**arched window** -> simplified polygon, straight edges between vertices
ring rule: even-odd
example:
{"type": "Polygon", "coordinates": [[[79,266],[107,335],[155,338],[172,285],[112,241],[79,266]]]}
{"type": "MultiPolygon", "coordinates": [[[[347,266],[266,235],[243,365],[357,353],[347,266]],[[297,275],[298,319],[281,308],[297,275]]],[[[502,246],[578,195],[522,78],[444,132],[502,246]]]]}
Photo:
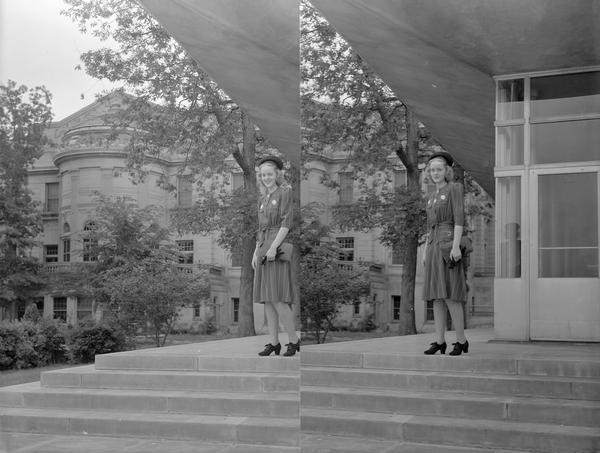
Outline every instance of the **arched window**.
{"type": "Polygon", "coordinates": [[[96,225],[94,221],[89,221],[85,223],[83,230],[86,231],[92,231],[96,229],[96,225]]]}
{"type": "MultiPolygon", "coordinates": [[[[96,261],[98,257],[94,254],[94,250],[97,246],[97,241],[89,237],[83,237],[83,262],[96,261]]],[[[94,221],[89,221],[84,224],[83,231],[93,231],[96,229],[96,225],[94,221]]]]}
{"type": "Polygon", "coordinates": [[[70,226],[68,222],[65,222],[63,225],[63,233],[70,233],[70,226]]]}

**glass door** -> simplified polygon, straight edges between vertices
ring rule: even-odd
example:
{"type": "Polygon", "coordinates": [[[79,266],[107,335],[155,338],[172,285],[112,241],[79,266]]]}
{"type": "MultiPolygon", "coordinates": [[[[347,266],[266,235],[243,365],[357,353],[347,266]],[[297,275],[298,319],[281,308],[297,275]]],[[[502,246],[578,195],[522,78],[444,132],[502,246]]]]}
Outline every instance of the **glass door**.
{"type": "Polygon", "coordinates": [[[598,340],[600,336],[600,291],[599,214],[598,203],[600,198],[599,167],[594,166],[530,170],[531,197],[530,202],[531,239],[530,300],[530,334],[532,339],[575,340],[598,340]]]}

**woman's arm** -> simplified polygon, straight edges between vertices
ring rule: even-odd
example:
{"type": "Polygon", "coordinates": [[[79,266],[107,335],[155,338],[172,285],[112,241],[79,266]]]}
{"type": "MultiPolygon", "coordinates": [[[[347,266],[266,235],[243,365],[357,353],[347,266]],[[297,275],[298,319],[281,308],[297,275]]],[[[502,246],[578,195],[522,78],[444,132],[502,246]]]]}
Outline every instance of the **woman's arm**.
{"type": "Polygon", "coordinates": [[[460,249],[460,241],[462,236],[463,230],[463,225],[454,225],[454,231],[453,242],[451,251],[450,256],[456,261],[460,260],[462,256],[460,249]]]}
{"type": "Polygon", "coordinates": [[[290,229],[286,227],[280,227],[280,228],[272,244],[266,254],[268,260],[272,261],[275,257],[277,249],[285,239],[290,229]]]}
{"type": "Polygon", "coordinates": [[[462,256],[460,249],[460,242],[464,228],[464,205],[463,186],[459,183],[453,183],[450,189],[451,193],[451,203],[454,225],[454,232],[452,248],[450,255],[456,261],[460,260],[462,256]]]}

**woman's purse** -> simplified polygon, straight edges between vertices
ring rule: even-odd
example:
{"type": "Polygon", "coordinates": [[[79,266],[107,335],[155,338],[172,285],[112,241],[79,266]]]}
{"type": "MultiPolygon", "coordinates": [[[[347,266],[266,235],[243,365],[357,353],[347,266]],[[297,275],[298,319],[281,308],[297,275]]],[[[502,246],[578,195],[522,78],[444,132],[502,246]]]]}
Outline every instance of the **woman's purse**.
{"type": "MultiPolygon", "coordinates": [[[[277,249],[275,257],[275,260],[286,261],[290,261],[293,251],[293,244],[288,242],[283,242],[277,249]]],[[[265,256],[264,254],[261,260],[261,264],[265,264],[267,260],[266,254],[265,256]]]]}

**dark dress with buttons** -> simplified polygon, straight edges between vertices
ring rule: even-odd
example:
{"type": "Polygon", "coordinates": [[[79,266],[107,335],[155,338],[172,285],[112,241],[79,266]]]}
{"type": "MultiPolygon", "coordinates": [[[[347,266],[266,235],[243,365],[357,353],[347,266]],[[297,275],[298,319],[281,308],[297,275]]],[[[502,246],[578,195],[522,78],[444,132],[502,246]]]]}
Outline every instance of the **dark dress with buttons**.
{"type": "Polygon", "coordinates": [[[450,255],[454,234],[454,225],[464,226],[464,209],[463,188],[461,184],[452,182],[446,185],[437,191],[429,195],[426,204],[428,234],[424,273],[424,282],[423,299],[427,301],[439,299],[449,299],[465,303],[467,299],[467,293],[464,268],[464,259],[460,260],[453,268],[449,268],[450,255]]]}
{"type": "Polygon", "coordinates": [[[259,228],[257,238],[257,248],[258,262],[254,276],[253,303],[278,302],[293,304],[292,274],[290,261],[283,261],[278,259],[261,264],[262,259],[272,244],[280,228],[284,227],[292,229],[293,209],[291,188],[279,186],[275,191],[260,198],[258,216],[259,228]]]}

